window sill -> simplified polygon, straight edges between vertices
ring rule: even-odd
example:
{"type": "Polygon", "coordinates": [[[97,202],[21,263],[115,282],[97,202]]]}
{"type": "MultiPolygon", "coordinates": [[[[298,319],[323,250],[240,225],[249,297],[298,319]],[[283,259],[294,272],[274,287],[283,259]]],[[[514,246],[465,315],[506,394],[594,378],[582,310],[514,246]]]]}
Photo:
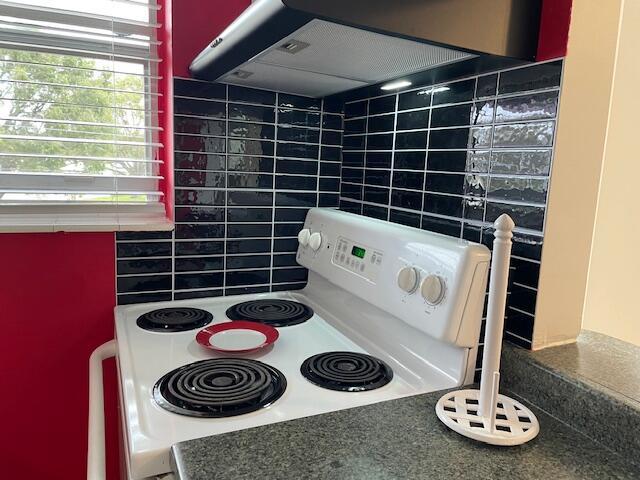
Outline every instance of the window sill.
{"type": "Polygon", "coordinates": [[[44,214],[40,215],[34,214],[23,215],[11,214],[0,214],[0,233],[40,233],[63,232],[106,232],[129,231],[170,231],[174,229],[174,223],[162,215],[156,215],[130,214],[120,215],[112,213],[104,213],[91,215],[83,214],[68,214],[56,215],[44,214]]]}

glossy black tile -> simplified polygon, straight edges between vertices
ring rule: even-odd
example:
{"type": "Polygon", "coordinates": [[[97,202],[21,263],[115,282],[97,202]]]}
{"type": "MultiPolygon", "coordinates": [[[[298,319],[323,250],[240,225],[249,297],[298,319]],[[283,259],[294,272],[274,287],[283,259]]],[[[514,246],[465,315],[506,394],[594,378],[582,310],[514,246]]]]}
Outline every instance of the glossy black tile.
{"type": "Polygon", "coordinates": [[[372,117],[369,117],[367,123],[367,130],[369,133],[390,132],[394,130],[395,115],[391,114],[392,115],[384,115],[372,117]]]}
{"type": "Polygon", "coordinates": [[[366,142],[366,135],[355,135],[353,136],[345,136],[343,144],[343,150],[347,151],[352,150],[364,150],[366,142]]]}
{"type": "Polygon", "coordinates": [[[224,257],[220,256],[218,257],[201,257],[179,258],[175,258],[175,272],[190,272],[213,271],[224,270],[224,257]]]}
{"type": "Polygon", "coordinates": [[[374,135],[367,135],[367,150],[391,150],[393,146],[393,134],[378,134],[374,135]]]}
{"type": "Polygon", "coordinates": [[[334,177],[332,176],[339,177],[341,168],[340,163],[331,162],[320,162],[320,166],[319,173],[322,178],[327,176],[334,177]]]}
{"type": "Polygon", "coordinates": [[[178,224],[175,228],[175,238],[178,239],[196,239],[194,238],[204,239],[223,238],[225,234],[225,228],[224,224],[178,224]]]}
{"type": "Polygon", "coordinates": [[[219,255],[224,254],[224,241],[209,241],[205,242],[201,241],[181,241],[175,243],[175,255],[178,256],[203,255],[219,255]]]}
{"type": "Polygon", "coordinates": [[[488,189],[487,186],[489,181],[489,177],[485,175],[475,174],[468,174],[464,176],[464,193],[466,196],[485,197],[488,189]]]}
{"type": "Polygon", "coordinates": [[[350,118],[363,116],[367,115],[368,103],[365,99],[365,101],[361,101],[349,103],[345,104],[344,108],[345,118],[350,118]]]}
{"type": "Polygon", "coordinates": [[[398,105],[398,110],[405,110],[417,108],[421,108],[430,106],[431,100],[431,87],[425,87],[425,88],[404,93],[399,94],[398,105]]]}
{"type": "Polygon", "coordinates": [[[427,170],[434,171],[463,172],[465,171],[467,164],[467,151],[429,151],[427,155],[427,170]]]}
{"type": "Polygon", "coordinates": [[[342,144],[342,133],[337,131],[327,130],[323,130],[322,133],[321,143],[325,145],[332,145],[337,146],[341,148],[342,144]]]}
{"type": "Polygon", "coordinates": [[[226,104],[221,101],[209,101],[181,98],[175,97],[174,104],[175,113],[179,115],[192,115],[213,118],[218,118],[222,119],[226,118],[226,104]]]}
{"type": "Polygon", "coordinates": [[[172,287],[172,282],[171,275],[141,275],[143,276],[121,277],[117,277],[117,293],[149,292],[161,290],[170,290],[172,287]]]}
{"type": "Polygon", "coordinates": [[[475,102],[471,110],[471,125],[480,125],[491,124],[495,119],[495,107],[496,101],[493,99],[487,99],[487,100],[475,102]]]}
{"type": "Polygon", "coordinates": [[[365,164],[367,168],[390,168],[392,161],[392,152],[366,152],[365,157],[365,164]]]}
{"type": "Polygon", "coordinates": [[[312,207],[316,205],[317,199],[317,195],[314,193],[292,192],[277,192],[275,196],[275,205],[278,206],[307,207],[312,207]]]}
{"type": "Polygon", "coordinates": [[[324,113],[322,117],[322,126],[324,129],[341,130],[343,129],[343,119],[341,115],[337,115],[324,113]]]}
{"type": "Polygon", "coordinates": [[[301,126],[318,128],[320,125],[320,113],[316,112],[287,109],[280,108],[278,111],[278,125],[284,125],[301,126]]]}
{"type": "Polygon", "coordinates": [[[394,206],[414,210],[420,210],[422,207],[422,192],[405,190],[393,189],[391,196],[391,206],[394,206]]]}
{"type": "Polygon", "coordinates": [[[369,108],[368,115],[374,115],[381,114],[394,111],[396,103],[396,95],[390,95],[388,96],[380,97],[369,100],[369,108]]]}
{"type": "Polygon", "coordinates": [[[390,185],[391,176],[391,172],[387,170],[381,170],[365,169],[364,179],[364,183],[369,185],[388,186],[390,185]]]}
{"type": "Polygon", "coordinates": [[[227,270],[262,268],[267,268],[271,266],[271,259],[270,255],[243,255],[241,256],[228,256],[226,262],[227,270]]]}
{"type": "Polygon", "coordinates": [[[360,168],[351,168],[343,167],[341,175],[342,175],[342,180],[346,182],[355,183],[362,183],[364,176],[364,170],[360,168]]]}
{"type": "Polygon", "coordinates": [[[489,183],[487,194],[488,199],[496,199],[503,200],[545,204],[546,202],[548,183],[547,179],[528,178],[516,177],[492,177],[489,183]]]}
{"type": "Polygon", "coordinates": [[[270,282],[270,270],[253,270],[251,271],[227,271],[225,275],[225,280],[226,286],[232,287],[246,285],[256,285],[265,284],[270,282]]]}
{"type": "Polygon", "coordinates": [[[151,258],[151,259],[117,260],[117,275],[136,274],[147,274],[171,272],[171,259],[166,258],[156,259],[151,258]]]}
{"type": "Polygon", "coordinates": [[[469,141],[469,128],[451,128],[453,129],[431,130],[429,138],[429,149],[466,149],[469,141]]]}
{"type": "Polygon", "coordinates": [[[476,98],[479,98],[495,96],[497,92],[497,82],[498,74],[491,74],[478,77],[476,87],[476,98]]]}
{"type": "Polygon", "coordinates": [[[425,166],[426,152],[422,151],[412,151],[406,152],[400,151],[394,153],[394,157],[393,162],[394,168],[400,169],[417,170],[424,170],[425,166]]]}
{"type": "Polygon", "coordinates": [[[315,191],[318,187],[318,178],[315,176],[297,176],[280,174],[275,176],[275,188],[285,190],[298,190],[315,191]]]}
{"type": "Polygon", "coordinates": [[[224,188],[226,184],[225,175],[223,172],[184,171],[177,171],[175,174],[175,182],[176,186],[189,187],[209,187],[224,188]]]}
{"type": "Polygon", "coordinates": [[[534,122],[530,123],[500,125],[494,126],[494,132],[493,147],[509,147],[513,148],[524,147],[542,147],[551,146],[553,141],[555,122],[534,122]]]}
{"type": "Polygon", "coordinates": [[[209,205],[214,206],[221,205],[225,205],[225,196],[223,190],[204,190],[182,189],[175,189],[175,198],[176,206],[188,205],[209,205]]]}
{"type": "Polygon", "coordinates": [[[388,214],[388,208],[374,205],[364,204],[362,214],[365,216],[382,220],[387,220],[388,214]]]}
{"type": "Polygon", "coordinates": [[[320,159],[326,161],[335,161],[337,162],[341,160],[342,153],[342,149],[339,147],[326,146],[322,145],[320,151],[320,159]]]}
{"type": "Polygon", "coordinates": [[[278,141],[288,141],[310,143],[319,143],[320,139],[320,131],[316,129],[303,128],[299,127],[278,127],[278,141]]]}
{"type": "Polygon", "coordinates": [[[363,200],[363,189],[362,185],[357,185],[346,183],[342,183],[340,192],[342,197],[344,197],[356,200],[363,200]]]}
{"type": "Polygon", "coordinates": [[[250,238],[271,237],[273,232],[272,224],[270,223],[253,224],[247,223],[242,223],[238,224],[227,224],[227,238],[250,238]]]}
{"type": "Polygon", "coordinates": [[[333,113],[340,114],[344,113],[344,108],[345,104],[341,99],[334,97],[329,97],[324,99],[323,111],[333,113]]]}
{"type": "Polygon", "coordinates": [[[215,170],[225,170],[225,155],[199,153],[195,152],[176,152],[174,156],[174,168],[179,169],[215,170]]]}
{"type": "Polygon", "coordinates": [[[437,214],[455,217],[460,217],[462,213],[463,198],[456,196],[442,195],[426,193],[424,196],[423,205],[423,211],[437,214]]]}
{"type": "MultiPolygon", "coordinates": [[[[225,296],[236,295],[241,295],[261,293],[269,292],[270,288],[267,284],[263,286],[253,286],[243,287],[227,288],[223,291],[225,296]]],[[[271,286],[271,290],[275,292],[275,286],[271,286]]]]}
{"type": "Polygon", "coordinates": [[[406,189],[421,190],[423,189],[424,176],[423,172],[395,170],[393,174],[392,185],[395,187],[406,189]]]}
{"type": "Polygon", "coordinates": [[[249,140],[231,139],[228,139],[228,152],[231,154],[236,154],[260,156],[271,156],[274,152],[274,142],[265,140],[249,140]]]}
{"type": "Polygon", "coordinates": [[[429,124],[430,110],[420,110],[418,111],[414,111],[399,113],[397,119],[397,130],[403,130],[424,129],[428,128],[429,124]]]}
{"type": "Polygon", "coordinates": [[[229,208],[226,210],[227,214],[227,222],[271,222],[273,214],[273,208],[229,208]]]}
{"type": "Polygon", "coordinates": [[[230,120],[238,120],[250,122],[254,122],[275,123],[275,108],[271,107],[237,104],[230,103],[228,106],[228,116],[230,120]]]}
{"type": "Polygon", "coordinates": [[[456,237],[460,237],[461,229],[461,222],[455,220],[436,217],[428,215],[423,215],[421,229],[428,230],[434,232],[456,237]]]}
{"type": "Polygon", "coordinates": [[[461,174],[454,174],[434,173],[428,172],[425,179],[424,190],[430,192],[456,194],[461,195],[465,193],[464,189],[465,181],[465,175],[461,174]]]}
{"type": "Polygon", "coordinates": [[[218,297],[223,295],[223,289],[211,289],[207,290],[187,291],[174,292],[174,300],[185,300],[190,299],[205,298],[218,297]]]}
{"type": "Polygon", "coordinates": [[[174,129],[176,133],[194,134],[212,136],[226,136],[226,121],[214,120],[191,117],[176,117],[174,123],[174,129]]]}
{"type": "Polygon", "coordinates": [[[541,175],[548,176],[550,172],[552,153],[550,148],[545,150],[502,151],[493,152],[491,156],[491,173],[499,174],[520,175],[541,175]]]}
{"type": "Polygon", "coordinates": [[[274,162],[272,158],[266,157],[261,157],[238,155],[229,155],[227,161],[227,170],[232,171],[243,172],[247,173],[252,172],[265,172],[269,173],[273,172],[274,166],[274,162]]]}
{"type": "Polygon", "coordinates": [[[320,110],[322,101],[320,99],[305,97],[294,95],[282,93],[278,97],[278,106],[288,108],[292,108],[312,110],[320,110]]]}
{"type": "Polygon", "coordinates": [[[279,238],[274,240],[273,245],[274,243],[273,250],[275,252],[295,252],[298,247],[298,242],[297,238],[279,238]]]}
{"type": "Polygon", "coordinates": [[[217,287],[222,287],[224,279],[223,277],[224,273],[195,273],[179,274],[175,274],[175,290],[193,289],[217,287]]]}
{"type": "Polygon", "coordinates": [[[441,127],[464,126],[470,125],[471,121],[471,115],[472,103],[443,107],[441,107],[432,109],[431,118],[431,127],[441,127]]]}
{"type": "Polygon", "coordinates": [[[339,208],[340,210],[356,214],[361,214],[362,212],[362,203],[349,201],[341,199],[340,198],[339,208]]]}
{"type": "Polygon", "coordinates": [[[342,165],[346,167],[363,167],[364,163],[365,153],[363,152],[343,152],[343,158],[342,165]]]}
{"type": "Polygon", "coordinates": [[[296,224],[286,223],[276,223],[274,227],[274,237],[297,237],[298,233],[303,229],[303,223],[296,224]]]}
{"type": "Polygon", "coordinates": [[[319,191],[325,192],[329,191],[330,192],[339,192],[340,186],[340,178],[318,178],[318,187],[319,191]]]}
{"type": "Polygon", "coordinates": [[[287,267],[291,266],[292,267],[299,266],[297,262],[295,254],[279,254],[273,256],[273,267],[287,267]]]}
{"type": "Polygon", "coordinates": [[[227,184],[228,188],[249,189],[269,189],[273,188],[273,175],[263,174],[235,173],[229,173],[227,176],[227,184]]]}
{"type": "Polygon", "coordinates": [[[229,85],[229,89],[228,93],[230,101],[235,101],[268,105],[275,105],[276,93],[264,90],[254,89],[246,87],[237,86],[233,85],[229,85]]]}
{"type": "MultiPolygon", "coordinates": [[[[276,208],[275,213],[275,222],[303,222],[305,219],[309,208],[276,208]]],[[[298,195],[297,193],[292,195],[298,195]]],[[[289,199],[292,201],[295,199],[289,199]]]]}
{"type": "Polygon", "coordinates": [[[291,143],[286,143],[278,142],[276,152],[277,155],[283,157],[303,158],[312,159],[317,159],[319,154],[318,145],[291,143]]]}
{"type": "Polygon", "coordinates": [[[300,160],[278,159],[276,161],[276,173],[281,173],[300,174],[316,176],[318,174],[319,162],[312,160],[300,160]]]}
{"type": "Polygon", "coordinates": [[[194,152],[221,153],[226,153],[226,141],[224,138],[175,134],[175,147],[176,151],[194,152]]]}
{"type": "Polygon", "coordinates": [[[420,216],[419,214],[402,211],[403,210],[390,209],[389,220],[391,222],[405,225],[417,228],[421,227],[420,226],[420,216]]]}
{"type": "Polygon", "coordinates": [[[432,105],[441,105],[451,103],[458,103],[472,100],[475,92],[475,79],[471,79],[469,80],[459,81],[440,86],[434,87],[432,105]]]}
{"type": "Polygon", "coordinates": [[[116,232],[116,240],[151,240],[172,239],[172,232],[168,231],[156,232],[148,232],[116,232]]]}
{"type": "MultiPolygon", "coordinates": [[[[362,199],[367,202],[376,203],[385,205],[389,205],[390,193],[389,188],[375,187],[366,185],[362,189],[362,199]]],[[[352,198],[359,199],[358,197],[350,196],[352,198]]],[[[349,196],[348,194],[343,196],[349,196]]]]}
{"type": "Polygon", "coordinates": [[[304,268],[284,268],[282,269],[277,269],[273,270],[273,283],[297,282],[306,281],[307,279],[308,271],[304,268]]]}
{"type": "Polygon", "coordinates": [[[517,227],[530,229],[542,232],[543,228],[545,207],[540,206],[514,205],[508,204],[491,202],[487,202],[486,207],[486,220],[490,222],[494,221],[503,213],[509,214],[515,223],[517,227]]]}
{"type": "Polygon", "coordinates": [[[118,305],[125,305],[141,303],[170,301],[172,298],[172,294],[169,290],[168,292],[157,292],[151,293],[133,294],[129,294],[117,295],[117,299],[118,305]]]}
{"type": "Polygon", "coordinates": [[[344,131],[345,135],[363,134],[366,133],[367,127],[367,118],[360,118],[358,119],[348,120],[344,122],[344,131]]]}
{"type": "Polygon", "coordinates": [[[205,82],[186,79],[180,79],[176,78],[174,81],[174,95],[177,96],[193,97],[197,98],[210,99],[226,100],[226,85],[219,83],[205,82]]]}
{"type": "Polygon", "coordinates": [[[268,139],[273,140],[275,137],[275,125],[244,122],[229,122],[228,129],[228,135],[231,137],[236,137],[252,139],[268,139]]]}
{"type": "Polygon", "coordinates": [[[558,100],[559,91],[554,91],[535,94],[531,94],[514,97],[498,98],[497,103],[495,121],[500,123],[537,120],[553,119],[557,116],[558,100]]]}
{"type": "Polygon", "coordinates": [[[413,149],[425,149],[427,144],[427,132],[402,132],[396,134],[395,142],[395,146],[396,150],[413,149]]]}
{"type": "Polygon", "coordinates": [[[332,193],[320,192],[318,195],[318,207],[338,207],[339,203],[339,193],[332,193]]]}
{"type": "Polygon", "coordinates": [[[228,240],[226,243],[226,254],[259,253],[269,253],[271,250],[271,239],[240,239],[236,240],[228,240]]]}
{"type": "Polygon", "coordinates": [[[227,204],[230,206],[270,206],[273,202],[273,193],[269,192],[245,191],[227,191],[227,204]]]}
{"type": "Polygon", "coordinates": [[[561,74],[562,70],[562,60],[512,70],[501,73],[500,78],[498,93],[502,94],[541,89],[556,87],[560,85],[561,74]]]}

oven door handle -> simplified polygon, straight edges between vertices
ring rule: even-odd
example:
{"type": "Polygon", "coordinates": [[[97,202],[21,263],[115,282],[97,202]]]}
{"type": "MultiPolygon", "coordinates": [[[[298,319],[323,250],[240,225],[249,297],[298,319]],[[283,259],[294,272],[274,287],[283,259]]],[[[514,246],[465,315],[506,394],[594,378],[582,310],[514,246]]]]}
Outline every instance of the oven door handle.
{"type": "Polygon", "coordinates": [[[89,406],[88,429],[87,468],[87,480],[106,480],[105,427],[104,404],[103,369],[102,364],[103,360],[116,356],[116,340],[110,340],[94,350],[89,359],[89,406]]]}

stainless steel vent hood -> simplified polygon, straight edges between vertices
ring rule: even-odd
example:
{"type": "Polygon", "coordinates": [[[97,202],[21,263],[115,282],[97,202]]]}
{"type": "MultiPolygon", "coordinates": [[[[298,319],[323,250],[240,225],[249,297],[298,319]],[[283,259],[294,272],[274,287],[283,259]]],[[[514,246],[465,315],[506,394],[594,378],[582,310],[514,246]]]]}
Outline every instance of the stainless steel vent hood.
{"type": "Polygon", "coordinates": [[[197,78],[316,97],[322,97],[406,76],[436,67],[483,57],[506,57],[531,61],[535,59],[542,0],[259,0],[254,3],[200,53],[191,64],[191,73],[197,78]]]}

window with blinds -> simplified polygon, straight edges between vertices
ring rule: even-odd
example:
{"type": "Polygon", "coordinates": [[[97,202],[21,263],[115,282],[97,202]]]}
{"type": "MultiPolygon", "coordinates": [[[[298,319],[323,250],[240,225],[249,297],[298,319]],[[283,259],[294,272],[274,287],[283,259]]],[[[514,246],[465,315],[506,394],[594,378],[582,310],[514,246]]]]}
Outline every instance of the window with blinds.
{"type": "Polygon", "coordinates": [[[160,77],[158,6],[155,0],[0,0],[0,231],[111,230],[168,229],[172,226],[166,218],[161,189],[161,129],[158,110],[160,77]]]}

